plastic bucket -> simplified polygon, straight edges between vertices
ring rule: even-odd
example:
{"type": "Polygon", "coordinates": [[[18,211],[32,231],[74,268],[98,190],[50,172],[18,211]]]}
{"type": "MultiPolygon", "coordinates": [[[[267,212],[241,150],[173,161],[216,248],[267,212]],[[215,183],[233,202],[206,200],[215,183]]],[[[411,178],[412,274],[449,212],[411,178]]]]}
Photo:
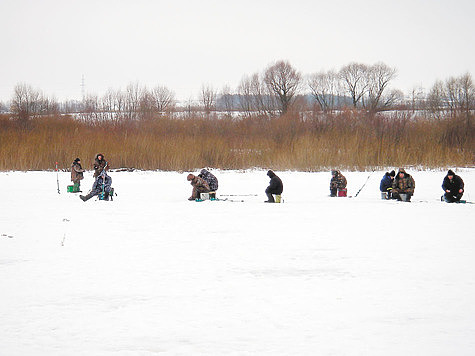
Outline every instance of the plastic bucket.
{"type": "Polygon", "coordinates": [[[68,185],[67,188],[67,192],[71,193],[74,192],[74,186],[72,185],[68,185]]]}
{"type": "Polygon", "coordinates": [[[276,203],[281,203],[281,195],[274,195],[275,204],[276,203]]]}
{"type": "Polygon", "coordinates": [[[399,195],[402,201],[406,202],[410,201],[409,198],[410,200],[410,195],[404,193],[400,193],[399,195]]]}
{"type": "Polygon", "coordinates": [[[347,189],[341,189],[343,190],[338,190],[337,196],[340,197],[347,197],[347,189]]]}

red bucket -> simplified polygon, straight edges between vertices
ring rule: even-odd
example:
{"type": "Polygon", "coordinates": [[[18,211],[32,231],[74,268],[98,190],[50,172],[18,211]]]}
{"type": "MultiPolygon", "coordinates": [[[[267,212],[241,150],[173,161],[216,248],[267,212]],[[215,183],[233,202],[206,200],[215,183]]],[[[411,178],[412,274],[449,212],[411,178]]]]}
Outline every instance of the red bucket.
{"type": "Polygon", "coordinates": [[[338,190],[337,196],[340,197],[347,197],[347,189],[341,189],[343,190],[338,190]]]}

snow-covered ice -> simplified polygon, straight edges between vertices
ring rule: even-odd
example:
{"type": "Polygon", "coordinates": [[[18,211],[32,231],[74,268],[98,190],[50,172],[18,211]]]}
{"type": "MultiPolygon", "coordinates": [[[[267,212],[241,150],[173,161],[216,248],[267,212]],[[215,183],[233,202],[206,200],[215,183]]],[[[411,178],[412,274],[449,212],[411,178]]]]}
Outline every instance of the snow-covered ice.
{"type": "MultiPolygon", "coordinates": [[[[264,190],[269,180],[265,171],[214,171],[219,180],[221,194],[260,194],[242,197],[244,202],[188,202],[191,189],[184,173],[162,172],[112,172],[113,184],[118,194],[113,202],[90,200],[84,204],[76,194],[66,193],[70,173],[60,173],[61,195],[56,192],[56,172],[0,172],[0,355],[395,355],[475,355],[475,245],[474,222],[475,205],[440,203],[442,180],[446,171],[409,171],[417,183],[412,203],[379,200],[379,183],[384,172],[374,172],[358,198],[328,198],[330,173],[277,172],[284,182],[284,204],[264,204],[264,190]]],[[[457,169],[466,184],[465,199],[475,201],[475,169],[457,169]]],[[[342,172],[348,179],[349,196],[355,194],[370,174],[363,172],[342,172]]],[[[86,191],[93,183],[89,171],[81,186],[86,191]]]]}

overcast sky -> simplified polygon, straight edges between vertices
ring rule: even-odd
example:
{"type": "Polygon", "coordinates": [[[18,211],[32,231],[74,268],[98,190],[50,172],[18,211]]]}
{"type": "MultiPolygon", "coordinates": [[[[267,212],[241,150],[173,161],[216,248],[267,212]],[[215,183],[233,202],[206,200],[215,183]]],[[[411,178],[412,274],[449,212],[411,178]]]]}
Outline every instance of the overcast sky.
{"type": "Polygon", "coordinates": [[[398,69],[398,77],[392,84],[406,93],[414,86],[421,86],[427,90],[437,80],[469,72],[475,76],[475,0],[392,0],[326,0],[235,0],[163,1],[157,0],[0,0],[0,101],[11,99],[14,85],[20,82],[29,84],[60,100],[81,98],[81,78],[84,74],[86,92],[102,95],[109,88],[124,89],[129,82],[138,82],[149,87],[164,85],[175,91],[177,99],[197,98],[201,85],[206,83],[219,90],[226,84],[235,89],[243,75],[263,71],[267,65],[281,59],[287,60],[303,74],[338,68],[353,61],[371,64],[380,61],[398,69]]]}

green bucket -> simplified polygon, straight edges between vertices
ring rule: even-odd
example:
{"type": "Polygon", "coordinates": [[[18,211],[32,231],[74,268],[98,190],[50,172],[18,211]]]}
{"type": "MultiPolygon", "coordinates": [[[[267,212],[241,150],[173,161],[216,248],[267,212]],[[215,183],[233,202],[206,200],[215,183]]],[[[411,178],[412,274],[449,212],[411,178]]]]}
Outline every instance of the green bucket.
{"type": "Polygon", "coordinates": [[[68,185],[67,188],[67,192],[71,192],[70,193],[74,192],[74,186],[72,185],[68,185]]]}

